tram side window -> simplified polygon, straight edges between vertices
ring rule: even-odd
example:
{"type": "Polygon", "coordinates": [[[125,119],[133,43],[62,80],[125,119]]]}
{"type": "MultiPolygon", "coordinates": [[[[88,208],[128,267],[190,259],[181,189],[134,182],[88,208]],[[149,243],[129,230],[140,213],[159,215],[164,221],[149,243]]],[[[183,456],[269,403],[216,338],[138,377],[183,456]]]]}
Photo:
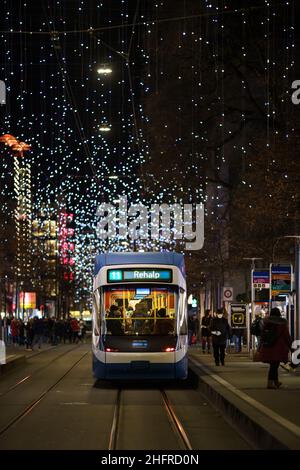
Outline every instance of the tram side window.
{"type": "Polygon", "coordinates": [[[93,312],[94,330],[94,334],[97,336],[99,336],[100,332],[100,320],[101,322],[100,315],[100,298],[99,291],[96,291],[93,296],[93,312]]]}
{"type": "Polygon", "coordinates": [[[187,333],[187,320],[186,313],[187,309],[186,304],[186,292],[182,289],[180,287],[179,300],[178,310],[179,330],[179,334],[182,335],[186,335],[187,333]]]}

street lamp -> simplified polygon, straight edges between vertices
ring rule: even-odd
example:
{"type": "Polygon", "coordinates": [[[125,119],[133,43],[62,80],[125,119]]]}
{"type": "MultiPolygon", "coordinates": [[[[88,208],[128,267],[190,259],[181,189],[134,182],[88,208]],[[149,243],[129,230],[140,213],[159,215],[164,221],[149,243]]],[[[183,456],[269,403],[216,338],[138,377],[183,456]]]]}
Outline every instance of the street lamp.
{"type": "MultiPolygon", "coordinates": [[[[254,302],[255,302],[254,295],[253,276],[253,272],[255,269],[255,261],[257,260],[261,260],[264,258],[258,257],[245,257],[242,259],[249,261],[251,261],[251,281],[250,279],[251,285],[251,319],[250,317],[248,318],[247,327],[247,333],[248,331],[247,338],[247,343],[248,351],[250,348],[250,326],[252,322],[254,319],[254,307],[255,309],[254,302]]],[[[253,336],[252,338],[252,351],[254,351],[255,347],[255,340],[253,336]]]]}
{"type": "Polygon", "coordinates": [[[99,128],[100,131],[103,132],[109,132],[111,131],[111,127],[107,124],[103,123],[105,124],[101,124],[99,128]]]}
{"type": "Polygon", "coordinates": [[[97,73],[100,75],[104,75],[104,76],[112,74],[112,68],[104,64],[102,65],[97,69],[97,73]]]}

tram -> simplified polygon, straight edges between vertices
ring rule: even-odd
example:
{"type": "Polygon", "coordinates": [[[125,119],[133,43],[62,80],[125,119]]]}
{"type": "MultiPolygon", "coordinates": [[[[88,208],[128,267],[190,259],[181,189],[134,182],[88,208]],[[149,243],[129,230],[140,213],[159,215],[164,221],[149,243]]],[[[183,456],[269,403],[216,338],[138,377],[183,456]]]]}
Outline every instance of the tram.
{"type": "Polygon", "coordinates": [[[164,378],[186,379],[188,370],[187,357],[188,342],[187,333],[187,297],[184,255],[170,252],[134,252],[132,253],[113,253],[101,254],[96,257],[93,284],[93,329],[92,340],[94,376],[99,379],[130,379],[164,378]]]}

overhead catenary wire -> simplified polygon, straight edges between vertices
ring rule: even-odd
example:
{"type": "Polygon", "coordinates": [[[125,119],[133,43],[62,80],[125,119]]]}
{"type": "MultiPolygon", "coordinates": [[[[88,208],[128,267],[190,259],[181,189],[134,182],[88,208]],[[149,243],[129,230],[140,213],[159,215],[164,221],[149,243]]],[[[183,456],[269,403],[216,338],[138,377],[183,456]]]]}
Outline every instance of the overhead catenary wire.
{"type": "MultiPolygon", "coordinates": [[[[7,31],[4,30],[0,31],[0,34],[17,34],[40,35],[49,35],[58,34],[60,35],[77,34],[85,33],[90,34],[94,32],[106,31],[111,30],[118,29],[131,28],[134,26],[145,26],[154,25],[158,23],[163,23],[168,22],[185,20],[185,21],[197,18],[202,18],[221,15],[227,14],[231,14],[243,12],[248,12],[266,8],[264,4],[250,7],[231,10],[227,10],[213,12],[201,13],[193,15],[182,16],[148,20],[148,21],[132,23],[98,27],[97,28],[91,27],[84,29],[67,30],[33,31],[24,30],[24,31],[11,30],[7,31]]],[[[282,1],[282,4],[287,3],[282,1]]]]}

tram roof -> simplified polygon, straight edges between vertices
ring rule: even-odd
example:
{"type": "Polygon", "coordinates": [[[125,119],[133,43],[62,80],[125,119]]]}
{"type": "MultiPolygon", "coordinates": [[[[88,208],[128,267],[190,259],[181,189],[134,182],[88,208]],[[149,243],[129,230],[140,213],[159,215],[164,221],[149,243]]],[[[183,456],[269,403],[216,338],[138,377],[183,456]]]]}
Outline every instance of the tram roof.
{"type": "Polygon", "coordinates": [[[129,252],[117,253],[113,253],[107,253],[96,256],[95,261],[95,268],[94,275],[96,275],[102,267],[113,265],[127,265],[131,264],[136,265],[143,264],[166,265],[170,265],[178,267],[181,271],[185,277],[185,266],[184,255],[180,253],[172,252],[129,252]]]}

